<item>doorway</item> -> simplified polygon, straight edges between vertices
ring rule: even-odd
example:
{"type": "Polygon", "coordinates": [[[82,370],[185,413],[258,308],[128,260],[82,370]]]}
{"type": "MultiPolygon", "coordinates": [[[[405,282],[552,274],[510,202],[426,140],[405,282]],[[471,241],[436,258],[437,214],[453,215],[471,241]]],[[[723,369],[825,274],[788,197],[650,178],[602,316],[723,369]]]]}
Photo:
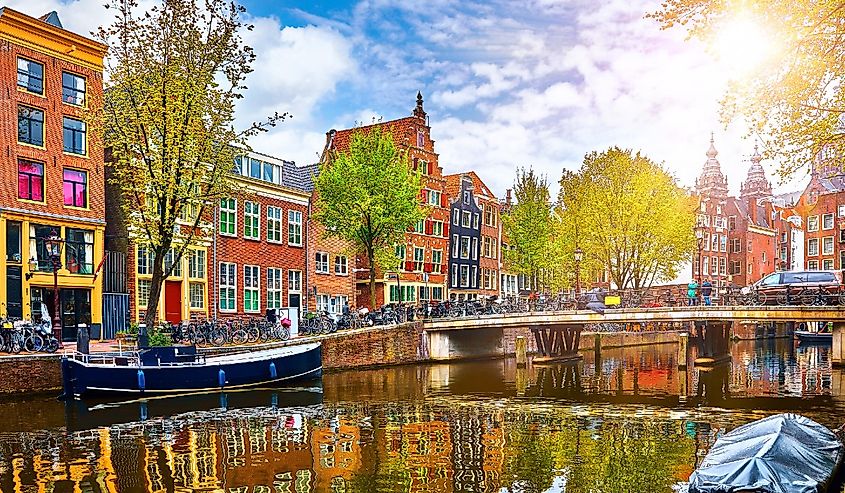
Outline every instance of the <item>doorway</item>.
{"type": "Polygon", "coordinates": [[[182,320],[182,292],[181,281],[165,281],[164,292],[165,318],[171,325],[178,325],[182,320]]]}

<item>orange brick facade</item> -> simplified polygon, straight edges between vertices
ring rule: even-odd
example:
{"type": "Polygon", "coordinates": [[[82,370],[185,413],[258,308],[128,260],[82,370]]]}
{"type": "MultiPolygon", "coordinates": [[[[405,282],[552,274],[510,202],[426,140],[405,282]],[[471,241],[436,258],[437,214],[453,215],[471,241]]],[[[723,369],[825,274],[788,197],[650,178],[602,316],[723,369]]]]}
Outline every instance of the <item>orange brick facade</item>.
{"type": "MultiPolygon", "coordinates": [[[[407,233],[404,256],[398,273],[379,273],[376,288],[376,306],[399,301],[413,303],[426,299],[445,299],[447,257],[449,248],[448,241],[449,215],[446,188],[446,184],[430,134],[430,127],[424,110],[422,97],[418,94],[417,103],[412,116],[377,124],[389,132],[398,147],[407,151],[410,168],[421,171],[423,188],[421,200],[429,209],[429,215],[420,227],[407,233]],[[421,257],[414,257],[419,250],[423,253],[421,257]]],[[[341,152],[348,149],[349,140],[354,129],[328,132],[327,149],[341,152]]],[[[357,281],[357,302],[359,306],[370,306],[369,287],[365,272],[361,272],[357,281]]],[[[368,259],[359,254],[356,258],[356,267],[363,269],[368,266],[368,259]]]]}
{"type": "Polygon", "coordinates": [[[336,313],[342,313],[344,303],[352,310],[357,306],[355,287],[355,257],[354,252],[348,243],[341,239],[327,236],[324,227],[309,215],[308,228],[308,256],[306,260],[307,272],[307,282],[309,289],[305,305],[310,312],[319,309],[327,309],[336,313]],[[319,273],[317,259],[319,255],[321,264],[319,273]],[[323,260],[328,261],[327,265],[322,264],[323,260]]]}

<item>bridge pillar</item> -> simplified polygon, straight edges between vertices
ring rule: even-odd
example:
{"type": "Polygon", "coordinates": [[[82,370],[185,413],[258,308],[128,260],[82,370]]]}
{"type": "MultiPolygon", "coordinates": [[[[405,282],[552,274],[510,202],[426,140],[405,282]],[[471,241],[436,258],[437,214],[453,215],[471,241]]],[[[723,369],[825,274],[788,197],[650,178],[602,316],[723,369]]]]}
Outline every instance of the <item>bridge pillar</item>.
{"type": "Polygon", "coordinates": [[[697,333],[696,344],[698,352],[695,362],[695,366],[713,366],[730,360],[730,343],[731,323],[723,321],[707,321],[705,322],[697,322],[696,327],[697,333]]]}
{"type": "Polygon", "coordinates": [[[841,366],[845,365],[845,322],[834,322],[833,327],[831,358],[832,365],[841,366]]]}
{"type": "Polygon", "coordinates": [[[428,347],[430,360],[446,360],[450,359],[450,341],[448,332],[444,331],[428,331],[428,347]]]}
{"type": "Polygon", "coordinates": [[[578,324],[560,324],[549,326],[532,326],[531,331],[535,339],[538,352],[540,355],[534,358],[533,363],[558,362],[580,359],[581,355],[578,352],[580,341],[580,336],[584,325],[578,324]]]}

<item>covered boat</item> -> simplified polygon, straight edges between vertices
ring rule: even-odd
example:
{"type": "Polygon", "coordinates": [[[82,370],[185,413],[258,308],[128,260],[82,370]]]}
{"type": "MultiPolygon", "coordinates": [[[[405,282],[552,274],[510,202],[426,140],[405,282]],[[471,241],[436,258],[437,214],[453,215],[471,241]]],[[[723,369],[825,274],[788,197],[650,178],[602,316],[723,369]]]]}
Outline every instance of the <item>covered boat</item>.
{"type": "Polygon", "coordinates": [[[807,344],[832,344],[833,336],[832,332],[816,332],[795,330],[794,333],[799,342],[807,344]]]}
{"type": "Polygon", "coordinates": [[[701,465],[690,477],[689,493],[722,493],[745,492],[772,493],[814,493],[827,491],[843,457],[843,445],[833,432],[821,425],[805,417],[793,414],[779,414],[750,423],[737,428],[718,439],[704,459],[701,465]]]}
{"type": "Polygon", "coordinates": [[[322,369],[321,343],[312,343],[277,348],[210,356],[198,354],[195,346],[179,346],[148,348],[133,352],[90,354],[75,353],[62,359],[63,397],[68,398],[99,393],[160,394],[205,391],[273,384],[278,382],[319,377],[322,369]]]}

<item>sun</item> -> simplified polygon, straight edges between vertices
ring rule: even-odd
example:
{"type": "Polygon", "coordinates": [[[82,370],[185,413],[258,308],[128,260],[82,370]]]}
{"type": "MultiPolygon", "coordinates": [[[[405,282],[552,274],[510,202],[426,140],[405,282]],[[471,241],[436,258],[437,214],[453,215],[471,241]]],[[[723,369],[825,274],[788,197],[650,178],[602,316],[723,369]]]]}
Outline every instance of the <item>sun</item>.
{"type": "Polygon", "coordinates": [[[757,21],[748,15],[740,14],[731,17],[721,24],[715,34],[712,44],[712,48],[717,59],[726,69],[737,75],[745,75],[756,70],[776,52],[776,43],[771,34],[757,21]]]}

